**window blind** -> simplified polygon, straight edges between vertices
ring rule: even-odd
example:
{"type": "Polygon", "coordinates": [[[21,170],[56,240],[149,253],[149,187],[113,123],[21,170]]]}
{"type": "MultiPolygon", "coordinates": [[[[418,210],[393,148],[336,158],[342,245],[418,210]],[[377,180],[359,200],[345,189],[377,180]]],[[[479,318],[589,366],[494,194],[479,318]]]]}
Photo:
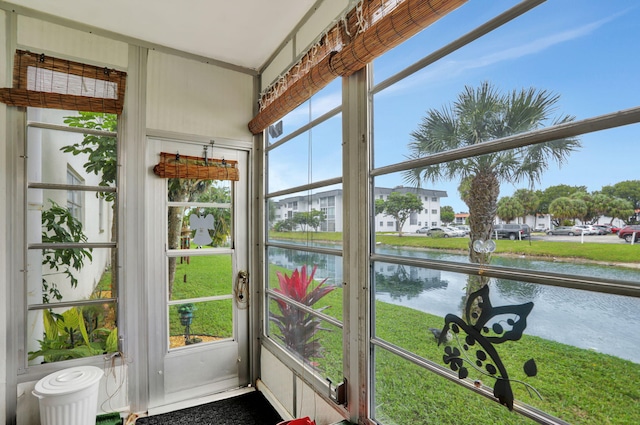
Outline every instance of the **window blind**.
{"type": "Polygon", "coordinates": [[[0,101],[13,106],[49,108],[90,112],[100,112],[118,114],[122,113],[126,83],[126,72],[85,64],[21,50],[17,50],[14,58],[13,81],[13,88],[0,88],[0,101]]]}
{"type": "Polygon", "coordinates": [[[374,59],[417,33],[443,16],[462,5],[467,0],[363,0],[347,14],[344,20],[333,27],[280,79],[265,91],[261,96],[258,114],[248,124],[250,131],[256,135],[287,114],[339,76],[348,76],[359,70],[374,59]]]}

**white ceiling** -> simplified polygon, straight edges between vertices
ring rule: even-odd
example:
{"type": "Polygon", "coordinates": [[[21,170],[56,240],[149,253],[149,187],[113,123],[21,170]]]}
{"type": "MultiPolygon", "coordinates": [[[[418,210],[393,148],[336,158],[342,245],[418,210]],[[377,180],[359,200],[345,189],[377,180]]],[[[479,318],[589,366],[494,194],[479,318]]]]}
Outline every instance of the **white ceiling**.
{"type": "Polygon", "coordinates": [[[261,68],[310,9],[314,7],[316,0],[6,0],[3,2],[18,5],[17,12],[23,7],[120,34],[150,43],[157,44],[242,67],[256,70],[261,68]]]}

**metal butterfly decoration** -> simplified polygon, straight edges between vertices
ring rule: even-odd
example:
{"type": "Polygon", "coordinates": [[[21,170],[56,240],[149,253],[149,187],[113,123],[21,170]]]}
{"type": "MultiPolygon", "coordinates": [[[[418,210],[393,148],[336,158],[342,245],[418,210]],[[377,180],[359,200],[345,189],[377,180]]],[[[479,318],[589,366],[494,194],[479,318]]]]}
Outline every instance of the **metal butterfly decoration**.
{"type": "MultiPolygon", "coordinates": [[[[527,389],[531,389],[541,398],[540,394],[528,384],[518,380],[511,379],[494,345],[503,343],[507,341],[516,341],[520,339],[527,323],[527,318],[534,306],[533,302],[517,305],[510,305],[493,307],[489,297],[489,286],[486,285],[470,295],[466,303],[465,311],[466,321],[453,314],[446,314],[444,327],[439,334],[438,345],[447,344],[448,340],[457,341],[458,346],[446,345],[444,349],[443,362],[448,365],[452,371],[457,372],[460,379],[468,378],[469,372],[468,365],[480,373],[495,379],[493,394],[500,403],[512,410],[514,399],[511,382],[517,382],[523,384],[527,389]]],[[[523,366],[524,371],[527,376],[532,377],[537,374],[537,366],[534,359],[529,359],[523,366]]],[[[482,384],[477,382],[477,387],[482,384]]]]}

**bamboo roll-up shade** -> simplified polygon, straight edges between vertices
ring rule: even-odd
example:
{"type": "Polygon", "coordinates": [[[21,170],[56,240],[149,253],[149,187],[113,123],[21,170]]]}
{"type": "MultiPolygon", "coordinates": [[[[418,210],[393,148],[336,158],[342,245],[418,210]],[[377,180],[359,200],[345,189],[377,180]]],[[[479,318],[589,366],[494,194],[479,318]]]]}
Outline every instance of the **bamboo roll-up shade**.
{"type": "Polygon", "coordinates": [[[331,82],[338,74],[333,73],[330,68],[330,60],[331,56],[327,56],[310,70],[306,76],[291,83],[287,88],[276,100],[272,102],[249,123],[249,128],[253,134],[257,134],[266,128],[280,117],[284,116],[331,82]]]}
{"type": "Polygon", "coordinates": [[[179,178],[205,180],[224,180],[239,181],[239,171],[237,167],[237,161],[229,160],[187,156],[162,152],[160,163],[154,166],[153,171],[157,176],[164,178],[179,178]]]}
{"type": "Polygon", "coordinates": [[[17,50],[14,59],[13,88],[0,88],[0,101],[12,106],[35,107],[120,114],[123,108],[126,83],[126,72],[65,60],[21,50],[17,50]]]}
{"type": "MultiPolygon", "coordinates": [[[[446,14],[463,4],[467,0],[364,0],[348,13],[344,21],[337,24],[327,34],[339,33],[341,44],[333,47],[333,51],[302,74],[298,72],[292,73],[293,69],[299,68],[298,64],[287,72],[281,81],[269,88],[261,97],[259,113],[249,122],[248,127],[253,134],[258,134],[268,126],[290,112],[328,84],[337,76],[349,76],[376,58],[419,32],[446,14]]],[[[324,36],[319,43],[323,46],[331,45],[324,36]]]]}
{"type": "MultiPolygon", "coordinates": [[[[347,76],[351,75],[384,53],[400,44],[461,5],[467,0],[405,0],[394,9],[380,18],[364,31],[355,36],[352,41],[332,58],[331,67],[342,76],[347,76]]],[[[373,16],[370,10],[367,16],[373,16]]]]}

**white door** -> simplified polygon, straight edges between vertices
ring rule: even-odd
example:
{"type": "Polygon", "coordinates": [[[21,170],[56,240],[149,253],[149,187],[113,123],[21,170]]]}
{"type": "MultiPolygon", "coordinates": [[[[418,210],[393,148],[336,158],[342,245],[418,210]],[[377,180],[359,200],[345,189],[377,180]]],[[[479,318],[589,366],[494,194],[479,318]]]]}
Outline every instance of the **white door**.
{"type": "Polygon", "coordinates": [[[210,145],[154,139],[149,139],[148,157],[147,230],[151,260],[147,271],[149,299],[148,307],[149,321],[148,349],[149,353],[149,409],[196,398],[247,385],[249,381],[248,312],[247,245],[248,171],[248,151],[210,145]],[[223,167],[238,166],[238,180],[217,179],[160,177],[151,170],[163,160],[167,170],[203,166],[223,167]]]}

